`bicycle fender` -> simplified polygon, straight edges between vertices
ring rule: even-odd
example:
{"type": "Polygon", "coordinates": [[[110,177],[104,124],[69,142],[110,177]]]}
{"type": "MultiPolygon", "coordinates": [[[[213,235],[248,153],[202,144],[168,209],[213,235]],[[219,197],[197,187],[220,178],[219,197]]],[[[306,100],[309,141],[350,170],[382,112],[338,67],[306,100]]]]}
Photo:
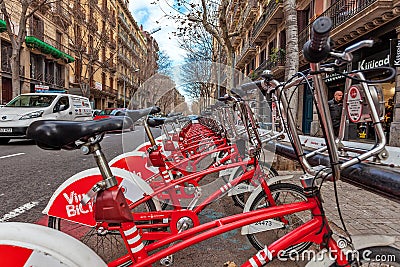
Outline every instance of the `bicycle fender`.
{"type": "MultiPolygon", "coordinates": [[[[80,203],[83,196],[85,194],[98,182],[103,179],[100,172],[97,167],[80,172],[71,177],[62,184],[53,194],[50,200],[42,213],[52,216],[60,218],[90,226],[96,225],[93,213],[93,204],[92,199],[86,206],[80,203]]],[[[111,168],[112,173],[114,174],[118,182],[119,187],[121,187],[129,204],[137,201],[142,198],[144,194],[152,194],[153,192],[152,188],[142,179],[138,176],[125,170],[117,168],[111,168]]],[[[160,204],[155,199],[156,209],[161,210],[160,204]]]]}
{"type": "Polygon", "coordinates": [[[0,256],[0,261],[2,266],[45,266],[64,267],[69,266],[73,267],[88,266],[107,266],[103,260],[88,247],[76,239],[62,232],[41,225],[15,222],[5,222],[0,224],[0,256]]]}
{"type": "Polygon", "coordinates": [[[124,153],[116,157],[109,162],[110,167],[113,167],[123,169],[135,174],[145,180],[153,175],[158,173],[158,169],[148,164],[147,155],[145,152],[135,151],[124,153]]]}
{"type": "MultiPolygon", "coordinates": [[[[259,193],[263,190],[261,186],[259,185],[251,194],[246,202],[243,212],[251,211],[250,210],[251,205],[259,193]]],[[[267,182],[268,187],[269,186],[280,181],[287,180],[293,178],[293,175],[281,175],[270,178],[267,182]]]]}
{"type": "MultiPolygon", "coordinates": [[[[395,244],[396,240],[394,236],[366,234],[367,235],[352,235],[352,239],[355,250],[365,249],[370,247],[383,246],[389,246],[395,244]]],[[[320,251],[316,254],[314,256],[306,265],[306,267],[320,267],[331,266],[334,262],[334,258],[328,255],[326,249],[320,251]]],[[[351,251],[349,247],[342,249],[345,251],[351,251]]]]}

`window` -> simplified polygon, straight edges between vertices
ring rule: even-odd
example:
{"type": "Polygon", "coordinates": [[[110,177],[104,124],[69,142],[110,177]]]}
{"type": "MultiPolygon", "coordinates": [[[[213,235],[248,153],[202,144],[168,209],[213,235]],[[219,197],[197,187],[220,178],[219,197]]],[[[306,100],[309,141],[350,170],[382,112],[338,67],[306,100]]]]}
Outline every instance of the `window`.
{"type": "Polygon", "coordinates": [[[62,38],[62,33],[58,31],[56,31],[56,48],[60,50],[61,50],[62,38]]]}
{"type": "Polygon", "coordinates": [[[43,60],[41,57],[41,56],[34,54],[31,53],[30,60],[31,58],[31,70],[30,68],[31,74],[31,78],[34,79],[43,81],[43,60]]]}
{"type": "Polygon", "coordinates": [[[279,47],[282,49],[286,50],[286,32],[287,31],[283,30],[280,32],[279,39],[279,47]]]}
{"type": "Polygon", "coordinates": [[[260,54],[259,57],[259,63],[262,64],[266,59],[266,49],[263,49],[260,54]]]}
{"type": "Polygon", "coordinates": [[[11,44],[7,43],[6,42],[2,40],[1,47],[1,69],[4,71],[11,72],[10,57],[11,59],[12,49],[11,44]]]}
{"type": "Polygon", "coordinates": [[[60,111],[65,110],[69,108],[69,100],[67,96],[64,96],[60,98],[55,105],[53,109],[53,112],[59,112],[61,107],[62,110],[60,111]]]}
{"type": "Polygon", "coordinates": [[[30,35],[42,40],[44,39],[44,25],[43,20],[36,16],[32,16],[31,22],[30,25],[30,35]]]}

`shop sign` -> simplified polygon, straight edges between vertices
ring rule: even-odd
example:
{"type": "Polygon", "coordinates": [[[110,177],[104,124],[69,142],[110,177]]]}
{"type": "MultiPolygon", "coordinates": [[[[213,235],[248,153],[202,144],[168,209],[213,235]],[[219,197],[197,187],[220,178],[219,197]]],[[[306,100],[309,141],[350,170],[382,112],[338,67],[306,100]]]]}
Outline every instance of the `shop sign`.
{"type": "Polygon", "coordinates": [[[400,67],[400,39],[392,39],[390,43],[390,50],[391,58],[390,56],[391,62],[390,60],[391,66],[396,67],[400,67]]]}
{"type": "Polygon", "coordinates": [[[347,110],[348,116],[351,122],[356,123],[361,119],[362,113],[362,105],[361,94],[359,88],[356,86],[351,86],[349,92],[347,102],[348,103],[347,108],[347,110]]]}
{"type": "Polygon", "coordinates": [[[45,92],[49,91],[49,86],[38,84],[36,85],[35,86],[35,92],[45,92]]]}
{"type": "Polygon", "coordinates": [[[384,66],[389,66],[390,60],[390,50],[379,53],[371,57],[368,57],[358,62],[358,69],[361,70],[366,70],[384,66]]]}

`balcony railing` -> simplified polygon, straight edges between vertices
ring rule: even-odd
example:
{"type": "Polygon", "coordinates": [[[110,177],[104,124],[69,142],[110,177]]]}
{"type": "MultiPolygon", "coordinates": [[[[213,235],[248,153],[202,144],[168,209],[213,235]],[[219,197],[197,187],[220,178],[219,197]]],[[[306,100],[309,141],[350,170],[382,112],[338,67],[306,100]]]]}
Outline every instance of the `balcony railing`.
{"type": "Polygon", "coordinates": [[[31,78],[36,80],[43,81],[44,76],[43,72],[39,71],[33,71],[35,72],[31,72],[31,78]]]}
{"type": "Polygon", "coordinates": [[[338,0],[334,4],[321,14],[321,16],[326,16],[331,18],[333,23],[332,28],[333,29],[337,27],[348,20],[355,15],[359,13],[372,4],[378,0],[338,0]]]}
{"type": "Polygon", "coordinates": [[[75,16],[78,20],[85,20],[86,16],[85,10],[80,4],[76,3],[75,2],[75,6],[73,11],[75,16]]]}
{"type": "MultiPolygon", "coordinates": [[[[347,0],[338,0],[324,12],[319,16],[326,16],[331,18],[332,22],[332,29],[334,29],[350,19],[352,17],[360,13],[365,9],[370,6],[379,0],[359,0],[355,1],[355,0],[351,1],[347,0]]],[[[312,26],[312,21],[306,28],[299,33],[299,40],[298,44],[300,49],[302,49],[305,43],[309,38],[311,26],[312,26]]]]}
{"type": "Polygon", "coordinates": [[[273,70],[278,67],[284,67],[286,62],[286,56],[284,52],[278,52],[270,55],[270,57],[261,64],[259,66],[254,72],[254,78],[258,78],[264,70],[273,70]]]}
{"type": "Polygon", "coordinates": [[[253,20],[258,7],[257,5],[257,1],[255,0],[249,0],[245,10],[243,14],[244,24],[245,27],[249,26],[249,25],[253,20]]]}
{"type": "Polygon", "coordinates": [[[248,41],[243,47],[241,53],[237,58],[237,66],[240,66],[244,64],[244,62],[248,56],[253,56],[256,52],[256,48],[253,42],[252,41],[248,41]]]}
{"type": "Polygon", "coordinates": [[[120,13],[118,16],[119,21],[122,22],[122,26],[124,26],[126,30],[130,31],[130,28],[123,15],[120,13]]]}
{"type": "Polygon", "coordinates": [[[55,80],[55,79],[54,75],[50,74],[45,74],[45,82],[50,84],[54,84],[55,80]]]}
{"type": "Polygon", "coordinates": [[[65,87],[65,79],[59,78],[55,78],[55,80],[54,84],[60,87],[65,87]]]}
{"type": "Polygon", "coordinates": [[[268,23],[269,21],[272,17],[276,10],[280,7],[281,7],[283,0],[279,0],[275,1],[276,0],[271,0],[268,4],[266,8],[266,10],[256,24],[252,33],[253,38],[254,37],[258,37],[259,35],[268,23]]]}

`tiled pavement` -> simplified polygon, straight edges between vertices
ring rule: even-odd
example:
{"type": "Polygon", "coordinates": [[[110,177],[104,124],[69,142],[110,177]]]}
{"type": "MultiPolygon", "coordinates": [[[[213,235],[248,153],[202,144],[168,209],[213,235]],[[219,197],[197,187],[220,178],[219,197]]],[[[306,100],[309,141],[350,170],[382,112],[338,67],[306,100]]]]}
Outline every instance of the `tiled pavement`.
{"type": "MultiPolygon", "coordinates": [[[[397,241],[395,245],[400,249],[400,203],[395,202],[388,199],[341,181],[337,181],[337,187],[338,197],[342,216],[349,233],[353,235],[366,234],[388,235],[395,236],[397,241]]],[[[333,183],[326,181],[322,187],[322,193],[325,211],[329,221],[333,224],[333,228],[336,229],[335,225],[342,226],[338,213],[338,209],[336,204],[333,183]]],[[[280,172],[281,175],[286,172],[280,172]]]]}

